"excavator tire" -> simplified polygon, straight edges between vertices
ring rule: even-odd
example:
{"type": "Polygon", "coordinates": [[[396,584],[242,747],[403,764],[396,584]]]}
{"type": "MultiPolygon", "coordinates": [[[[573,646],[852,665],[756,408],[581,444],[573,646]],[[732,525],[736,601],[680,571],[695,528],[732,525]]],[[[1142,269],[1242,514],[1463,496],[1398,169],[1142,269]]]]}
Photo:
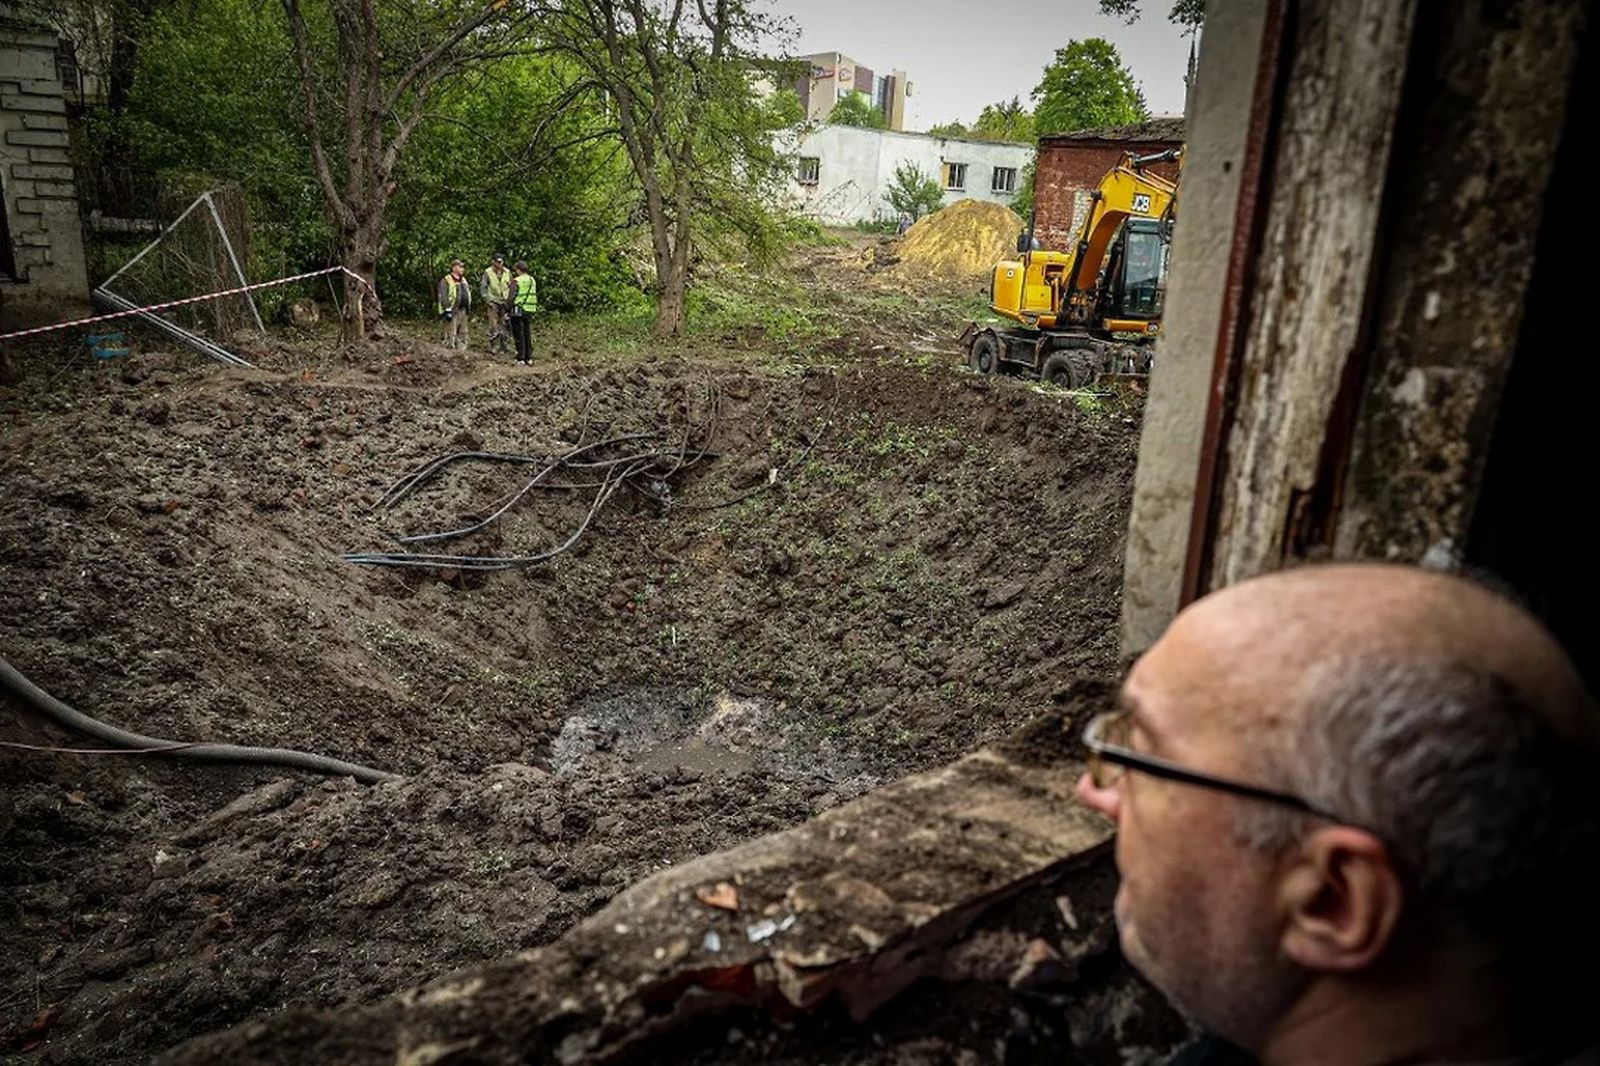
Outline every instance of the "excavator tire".
{"type": "Polygon", "coordinates": [[[998,369],[1000,361],[1000,341],[992,331],[985,330],[975,335],[969,350],[969,364],[972,370],[980,374],[992,374],[998,369]]]}
{"type": "Polygon", "coordinates": [[[1093,367],[1087,352],[1075,349],[1056,352],[1048,357],[1041,371],[1041,380],[1066,388],[1078,388],[1089,383],[1093,375],[1093,367]]]}

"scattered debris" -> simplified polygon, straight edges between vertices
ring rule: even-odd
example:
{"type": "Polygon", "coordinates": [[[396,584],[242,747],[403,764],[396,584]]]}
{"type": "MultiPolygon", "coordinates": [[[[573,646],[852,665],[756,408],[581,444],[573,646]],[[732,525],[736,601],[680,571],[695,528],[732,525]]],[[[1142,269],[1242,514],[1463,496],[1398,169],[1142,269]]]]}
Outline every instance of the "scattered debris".
{"type": "Polygon", "coordinates": [[[791,914],[780,920],[764,919],[751,925],[747,929],[747,937],[750,942],[757,943],[767,940],[778,933],[792,928],[796,921],[796,916],[791,914]]]}
{"type": "Polygon", "coordinates": [[[719,882],[715,886],[698,888],[695,893],[700,902],[708,906],[737,913],[739,907],[739,898],[737,890],[732,884],[725,882],[719,882]]]}

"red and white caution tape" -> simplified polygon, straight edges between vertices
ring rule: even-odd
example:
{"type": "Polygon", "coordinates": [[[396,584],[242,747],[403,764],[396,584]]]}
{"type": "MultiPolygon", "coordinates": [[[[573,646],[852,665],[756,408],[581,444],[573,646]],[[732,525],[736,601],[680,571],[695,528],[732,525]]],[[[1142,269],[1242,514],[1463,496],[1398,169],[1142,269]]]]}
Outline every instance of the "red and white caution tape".
{"type": "Polygon", "coordinates": [[[74,328],[103,321],[144,314],[286,284],[335,273],[344,273],[353,278],[376,297],[376,291],[359,275],[343,266],[336,266],[302,274],[177,300],[77,319],[60,323],[0,334],[0,342],[43,333],[74,328]]]}

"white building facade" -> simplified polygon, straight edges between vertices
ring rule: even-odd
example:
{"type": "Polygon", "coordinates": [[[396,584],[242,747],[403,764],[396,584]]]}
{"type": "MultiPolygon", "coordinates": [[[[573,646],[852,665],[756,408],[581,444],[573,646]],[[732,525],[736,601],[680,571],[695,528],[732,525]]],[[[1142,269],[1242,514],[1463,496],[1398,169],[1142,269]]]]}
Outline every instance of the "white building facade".
{"type": "Polygon", "coordinates": [[[908,161],[942,186],[945,204],[971,198],[1012,206],[1024,169],[1036,154],[1033,145],[991,142],[825,124],[802,134],[795,149],[796,170],[790,186],[798,212],[825,224],[838,225],[893,219],[895,214],[885,198],[898,166],[908,161]]]}

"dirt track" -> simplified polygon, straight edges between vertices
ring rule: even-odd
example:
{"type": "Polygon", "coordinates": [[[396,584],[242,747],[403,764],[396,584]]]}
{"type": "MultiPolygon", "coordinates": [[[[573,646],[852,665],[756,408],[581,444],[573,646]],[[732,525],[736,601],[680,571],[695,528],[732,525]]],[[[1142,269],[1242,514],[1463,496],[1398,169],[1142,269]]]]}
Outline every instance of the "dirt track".
{"type": "MultiPolygon", "coordinates": [[[[228,371],[166,354],[48,371],[36,352],[0,406],[0,649],[45,688],[87,711],[150,734],[301,747],[392,769],[407,780],[371,789],[284,775],[0,749],[0,1052],[36,1045],[39,1061],[130,1060],[289,1003],[365,1001],[463,965],[548,941],[648,871],[797,822],[898,774],[944,761],[1027,721],[1075,674],[1113,672],[1121,547],[1138,427],[1118,399],[1083,411],[1071,399],[973,375],[899,345],[902,322],[851,332],[802,360],[741,339],[650,360],[564,348],[528,372],[397,340],[356,364],[285,348],[256,354],[279,371],[228,371]],[[476,513],[518,481],[501,469],[467,469],[391,514],[370,509],[387,485],[419,462],[461,447],[548,454],[578,438],[652,427],[713,389],[722,397],[715,459],[674,485],[675,507],[620,497],[572,553],[551,566],[492,576],[362,570],[337,556],[476,513]]],[[[544,498],[515,511],[475,547],[496,552],[538,548],[574,529],[580,501],[544,498]]],[[[50,745],[77,741],[1,714],[0,739],[50,745]]]]}

